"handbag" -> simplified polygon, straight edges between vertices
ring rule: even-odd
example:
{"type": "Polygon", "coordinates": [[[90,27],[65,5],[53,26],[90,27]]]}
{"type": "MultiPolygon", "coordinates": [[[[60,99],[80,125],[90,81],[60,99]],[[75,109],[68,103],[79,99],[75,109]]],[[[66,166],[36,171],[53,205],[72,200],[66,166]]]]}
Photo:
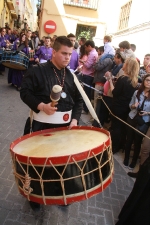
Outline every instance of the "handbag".
{"type": "MultiPolygon", "coordinates": [[[[145,123],[142,125],[137,125],[136,128],[138,130],[144,134],[146,134],[148,130],[149,126],[149,123],[145,123]]],[[[137,133],[140,135],[142,134],[137,133]]]]}

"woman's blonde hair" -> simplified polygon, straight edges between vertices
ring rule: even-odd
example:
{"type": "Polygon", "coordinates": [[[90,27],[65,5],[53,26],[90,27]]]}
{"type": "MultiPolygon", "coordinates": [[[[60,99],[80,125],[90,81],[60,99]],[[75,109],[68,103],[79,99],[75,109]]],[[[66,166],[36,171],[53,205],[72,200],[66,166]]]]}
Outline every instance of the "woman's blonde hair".
{"type": "Polygon", "coordinates": [[[130,81],[131,79],[131,83],[133,87],[136,87],[138,82],[139,66],[139,64],[135,58],[127,58],[125,61],[125,67],[124,71],[127,76],[128,74],[130,81]]]}

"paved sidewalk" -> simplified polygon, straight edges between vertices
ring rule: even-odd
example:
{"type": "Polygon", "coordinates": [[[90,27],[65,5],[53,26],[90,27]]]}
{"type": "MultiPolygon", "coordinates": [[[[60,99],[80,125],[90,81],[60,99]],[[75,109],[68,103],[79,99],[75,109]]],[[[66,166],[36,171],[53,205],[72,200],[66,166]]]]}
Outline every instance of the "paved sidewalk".
{"type": "MultiPolygon", "coordinates": [[[[40,213],[34,213],[30,208],[26,199],[19,194],[12,171],[12,166],[9,148],[10,143],[17,138],[22,135],[25,121],[29,111],[28,107],[20,100],[19,92],[13,87],[7,84],[7,75],[4,76],[0,76],[0,225],[64,225],[114,225],[117,220],[117,217],[125,201],[132,189],[134,181],[126,175],[126,173],[120,164],[114,159],[115,169],[115,173],[113,181],[109,187],[105,191],[98,195],[87,200],[75,203],[67,207],[57,206],[42,206],[40,213]]],[[[85,124],[82,120],[81,124],[85,124]]]]}

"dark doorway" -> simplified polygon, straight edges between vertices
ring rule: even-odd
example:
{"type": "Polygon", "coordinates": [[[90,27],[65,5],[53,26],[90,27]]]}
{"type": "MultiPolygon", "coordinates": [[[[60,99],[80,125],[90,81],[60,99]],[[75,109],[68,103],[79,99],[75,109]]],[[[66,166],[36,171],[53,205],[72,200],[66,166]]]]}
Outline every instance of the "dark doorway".
{"type": "Polygon", "coordinates": [[[93,36],[94,38],[96,33],[96,28],[98,27],[94,26],[90,26],[79,24],[77,24],[76,34],[76,38],[79,39],[80,37],[84,37],[88,40],[92,40],[93,36]]]}

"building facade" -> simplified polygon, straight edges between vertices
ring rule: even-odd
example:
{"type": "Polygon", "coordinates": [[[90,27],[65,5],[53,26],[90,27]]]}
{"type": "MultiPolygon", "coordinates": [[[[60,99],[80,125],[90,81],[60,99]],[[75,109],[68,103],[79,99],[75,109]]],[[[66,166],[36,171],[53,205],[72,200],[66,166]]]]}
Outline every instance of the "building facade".
{"type": "Polygon", "coordinates": [[[103,16],[102,21],[105,21],[107,25],[106,33],[111,35],[113,38],[113,44],[116,48],[120,42],[126,40],[130,42],[131,44],[135,44],[137,48],[135,53],[138,58],[140,59],[141,63],[143,63],[143,59],[145,54],[149,53],[150,55],[150,40],[149,42],[150,34],[150,15],[149,11],[150,7],[150,1],[148,0],[115,0],[111,1],[107,0],[101,0],[102,7],[101,10],[103,12],[103,16]],[[110,16],[106,16],[105,12],[106,12],[104,9],[107,9],[107,13],[110,16]]]}
{"type": "Polygon", "coordinates": [[[103,38],[106,34],[112,36],[112,43],[116,48],[120,42],[126,40],[133,44],[135,44],[137,48],[136,53],[137,57],[142,61],[145,54],[150,52],[150,42],[145,40],[150,37],[150,15],[149,11],[150,7],[150,0],[109,0],[47,0],[42,0],[38,15],[39,21],[39,32],[41,37],[48,34],[44,29],[44,25],[47,21],[51,20],[56,23],[56,30],[54,33],[50,33],[51,37],[53,34],[60,35],[66,35],[69,33],[74,33],[77,37],[81,30],[85,29],[93,29],[93,39],[98,47],[103,44],[103,38]]]}
{"type": "Polygon", "coordinates": [[[31,30],[37,30],[37,15],[36,0],[1,0],[0,3],[0,27],[5,27],[6,25],[12,29],[14,28],[17,29],[24,29],[27,22],[31,30]]]}
{"type": "Polygon", "coordinates": [[[1,0],[0,3],[0,27],[4,27],[5,25],[11,27],[9,28],[13,28],[14,24],[14,20],[17,19],[16,4],[15,0],[1,0]]]}
{"type": "Polygon", "coordinates": [[[90,30],[93,34],[94,39],[96,43],[102,44],[103,42],[103,37],[105,33],[106,29],[106,25],[105,22],[101,22],[101,16],[98,9],[99,9],[100,5],[100,0],[90,0],[92,1],[86,0],[50,0],[52,1],[46,0],[42,0],[39,15],[39,29],[40,37],[41,37],[48,34],[52,36],[55,34],[56,35],[66,35],[70,33],[71,33],[75,34],[78,38],[78,36],[82,30],[90,30]],[[56,31],[52,33],[45,32],[44,28],[44,24],[50,20],[51,20],[55,22],[56,26],[56,31]]]}

